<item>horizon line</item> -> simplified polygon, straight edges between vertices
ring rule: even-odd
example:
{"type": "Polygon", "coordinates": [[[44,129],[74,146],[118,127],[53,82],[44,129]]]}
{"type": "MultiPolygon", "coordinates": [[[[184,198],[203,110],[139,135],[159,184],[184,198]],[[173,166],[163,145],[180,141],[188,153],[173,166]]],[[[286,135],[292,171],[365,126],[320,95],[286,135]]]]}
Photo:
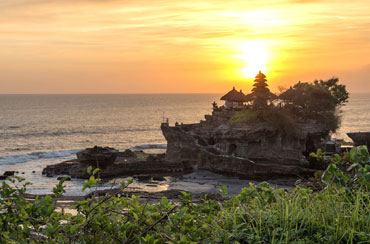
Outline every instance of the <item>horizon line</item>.
{"type": "MultiPolygon", "coordinates": [[[[164,92],[162,93],[0,93],[0,97],[2,95],[188,95],[215,94],[222,94],[225,92],[192,92],[186,93],[172,92],[174,93],[168,92],[164,92]]],[[[370,94],[370,92],[349,92],[350,96],[352,94],[362,94],[366,95],[370,94]]]]}
{"type": "Polygon", "coordinates": [[[194,92],[184,93],[174,92],[172,93],[168,92],[164,92],[162,93],[0,93],[0,95],[176,95],[195,94],[221,94],[221,92],[208,92],[210,93],[202,92],[194,92]]]}

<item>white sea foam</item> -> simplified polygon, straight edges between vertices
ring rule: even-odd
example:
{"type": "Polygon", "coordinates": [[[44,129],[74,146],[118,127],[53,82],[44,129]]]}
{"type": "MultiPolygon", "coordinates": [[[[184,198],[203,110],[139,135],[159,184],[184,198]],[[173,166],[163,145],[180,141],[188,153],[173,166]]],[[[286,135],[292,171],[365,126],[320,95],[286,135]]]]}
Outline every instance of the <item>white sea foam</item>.
{"type": "Polygon", "coordinates": [[[167,148],[167,144],[145,144],[141,145],[138,145],[132,148],[135,149],[139,150],[152,149],[165,149],[167,148]]]}
{"type": "Polygon", "coordinates": [[[45,159],[58,158],[67,157],[72,155],[79,151],[80,150],[73,149],[75,150],[63,150],[59,151],[41,152],[34,152],[27,154],[19,154],[4,156],[0,156],[0,165],[14,165],[20,163],[24,163],[35,160],[41,159],[45,159]]]}

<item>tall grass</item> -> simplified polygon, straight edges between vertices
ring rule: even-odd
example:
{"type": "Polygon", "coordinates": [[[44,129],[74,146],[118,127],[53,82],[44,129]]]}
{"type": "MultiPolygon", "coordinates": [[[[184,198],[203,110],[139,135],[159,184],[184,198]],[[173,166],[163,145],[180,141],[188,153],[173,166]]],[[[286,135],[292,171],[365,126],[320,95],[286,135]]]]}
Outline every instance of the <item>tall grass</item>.
{"type": "Polygon", "coordinates": [[[240,195],[233,199],[231,205],[227,207],[223,207],[219,214],[219,218],[223,219],[222,223],[216,219],[212,228],[218,229],[220,234],[220,238],[227,242],[252,243],[370,243],[370,210],[369,206],[370,198],[368,193],[360,190],[350,193],[330,188],[319,192],[313,193],[308,189],[299,187],[290,192],[263,187],[244,188],[240,195]],[[254,196],[245,198],[245,192],[254,196]]]}
{"type": "MultiPolygon", "coordinates": [[[[245,188],[236,196],[226,198],[222,201],[208,199],[206,195],[194,202],[190,193],[183,192],[180,197],[180,202],[174,203],[165,198],[153,204],[141,203],[138,196],[124,197],[116,197],[116,194],[124,194],[123,190],[132,180],[121,183],[123,188],[99,198],[91,198],[75,203],[76,215],[56,211],[56,202],[64,192],[63,179],[53,190],[53,194],[38,198],[31,202],[25,198],[26,187],[28,183],[21,187],[17,183],[21,178],[8,179],[9,183],[3,181],[0,187],[0,243],[136,243],[157,244],[172,243],[183,244],[206,243],[234,244],[249,243],[257,244],[272,243],[370,243],[370,198],[369,194],[370,168],[370,156],[366,147],[356,147],[342,157],[334,156],[334,163],[330,164],[322,176],[324,184],[322,190],[315,192],[309,188],[299,186],[292,189],[276,189],[265,182],[245,188]],[[354,164],[346,168],[340,168],[350,162],[354,164]]],[[[84,183],[84,188],[92,188],[99,180],[93,176],[100,170],[89,167],[88,172],[92,176],[84,183]]],[[[219,187],[225,198],[227,195],[227,187],[219,187]]]]}

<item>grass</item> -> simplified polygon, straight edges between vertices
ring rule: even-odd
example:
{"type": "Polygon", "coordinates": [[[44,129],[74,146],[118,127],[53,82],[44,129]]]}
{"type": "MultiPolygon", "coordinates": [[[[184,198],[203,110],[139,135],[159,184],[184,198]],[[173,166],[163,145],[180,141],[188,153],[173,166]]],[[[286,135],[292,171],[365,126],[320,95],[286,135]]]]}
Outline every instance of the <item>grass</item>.
{"type": "Polygon", "coordinates": [[[234,113],[232,117],[230,118],[229,122],[234,123],[238,123],[249,122],[255,120],[257,117],[257,113],[253,110],[241,110],[243,111],[238,111],[234,113]]]}
{"type": "MultiPolygon", "coordinates": [[[[4,181],[0,187],[0,243],[133,243],[158,244],[173,243],[184,244],[207,243],[231,244],[297,243],[301,244],[332,243],[370,243],[370,156],[366,147],[362,146],[353,149],[341,157],[336,155],[322,176],[324,184],[322,190],[315,192],[309,188],[298,186],[292,189],[276,189],[265,182],[245,188],[236,196],[227,198],[227,187],[219,187],[224,197],[223,201],[208,199],[206,195],[195,201],[189,193],[183,192],[179,195],[180,202],[175,203],[164,197],[155,203],[143,203],[138,196],[124,197],[116,197],[116,195],[124,195],[123,189],[131,183],[132,179],[121,183],[122,188],[111,194],[96,198],[88,199],[75,203],[76,215],[56,211],[56,202],[64,191],[63,180],[53,189],[53,194],[37,198],[31,203],[24,196],[27,184],[21,187],[17,183],[24,180],[16,176],[14,179],[8,178],[10,185],[4,181]],[[341,165],[352,164],[349,169],[342,171],[341,165]]],[[[89,167],[88,172],[92,176],[84,183],[84,188],[92,188],[100,180],[93,176],[100,170],[89,167]]],[[[320,157],[319,150],[315,155],[320,157]]]]}
{"type": "Polygon", "coordinates": [[[227,239],[241,243],[370,243],[370,211],[369,204],[370,198],[367,192],[356,191],[350,194],[332,189],[327,189],[323,191],[315,193],[306,188],[296,188],[291,192],[287,192],[264,187],[263,191],[259,191],[258,188],[245,188],[239,197],[240,202],[234,200],[237,204],[231,207],[224,208],[219,212],[222,222],[215,221],[213,228],[218,228],[221,234],[221,239],[227,239]],[[244,195],[247,196],[251,194],[255,196],[251,197],[240,197],[244,195]]]}

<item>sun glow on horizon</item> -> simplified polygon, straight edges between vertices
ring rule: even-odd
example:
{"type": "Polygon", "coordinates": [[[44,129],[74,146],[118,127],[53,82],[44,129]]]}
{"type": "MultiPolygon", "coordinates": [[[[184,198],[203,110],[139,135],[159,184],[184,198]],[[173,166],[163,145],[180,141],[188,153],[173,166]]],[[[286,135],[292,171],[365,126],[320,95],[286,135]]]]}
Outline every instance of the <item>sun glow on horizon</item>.
{"type": "Polygon", "coordinates": [[[42,0],[22,1],[2,0],[0,4],[1,9],[0,22],[0,55],[7,58],[0,59],[0,93],[10,94],[19,93],[166,93],[220,93],[230,88],[230,84],[248,89],[253,85],[253,80],[259,70],[267,75],[270,89],[276,90],[280,87],[288,87],[299,80],[308,81],[338,77],[348,85],[350,92],[370,92],[369,79],[370,62],[369,19],[370,5],[368,0],[348,1],[344,4],[337,1],[298,0],[204,1],[147,1],[145,5],[140,0],[72,1],[48,1],[42,0]]]}
{"type": "Polygon", "coordinates": [[[264,72],[267,68],[267,66],[269,59],[269,54],[267,46],[264,42],[246,42],[248,43],[244,43],[240,46],[240,50],[241,54],[237,55],[237,58],[241,59],[243,66],[242,70],[241,68],[241,73],[244,77],[248,78],[252,78],[257,74],[259,70],[263,70],[264,72]]]}

